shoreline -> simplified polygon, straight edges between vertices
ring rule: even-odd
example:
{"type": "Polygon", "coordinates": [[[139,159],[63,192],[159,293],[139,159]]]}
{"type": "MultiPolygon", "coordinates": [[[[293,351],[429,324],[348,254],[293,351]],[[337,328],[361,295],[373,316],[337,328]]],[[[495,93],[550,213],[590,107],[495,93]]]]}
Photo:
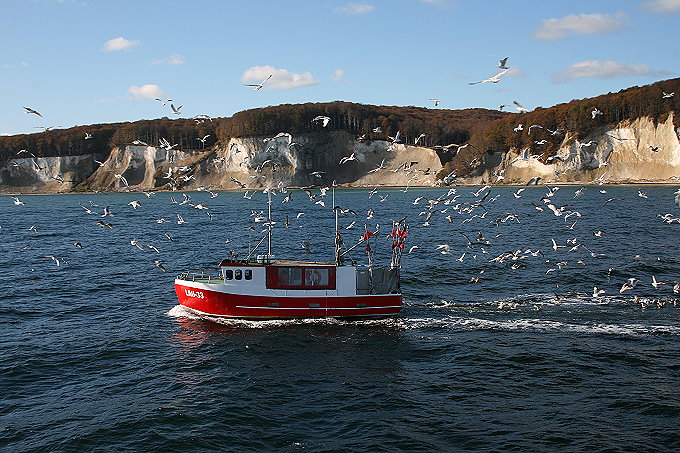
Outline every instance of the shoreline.
{"type": "MultiPolygon", "coordinates": [[[[51,195],[98,194],[118,194],[152,192],[157,193],[206,192],[210,191],[217,192],[239,192],[260,191],[266,189],[262,187],[250,187],[245,189],[235,188],[226,189],[220,188],[205,188],[205,190],[198,190],[198,188],[188,188],[184,190],[147,189],[100,191],[65,191],[61,192],[43,191],[8,191],[0,189],[0,196],[25,195],[51,195]]],[[[375,188],[388,189],[426,189],[462,187],[481,187],[485,186],[498,187],[531,187],[527,184],[515,183],[503,183],[499,184],[483,183],[468,184],[462,183],[441,186],[433,185],[422,186],[406,185],[337,185],[336,189],[371,189],[375,188]]],[[[600,183],[592,181],[586,182],[558,182],[548,181],[536,185],[540,186],[548,185],[555,186],[621,186],[644,185],[649,186],[658,185],[662,186],[671,185],[680,185],[680,178],[674,181],[666,180],[655,181],[643,180],[630,180],[600,183]]],[[[285,188],[288,190],[317,189],[326,186],[319,185],[315,186],[291,186],[285,188]]]]}

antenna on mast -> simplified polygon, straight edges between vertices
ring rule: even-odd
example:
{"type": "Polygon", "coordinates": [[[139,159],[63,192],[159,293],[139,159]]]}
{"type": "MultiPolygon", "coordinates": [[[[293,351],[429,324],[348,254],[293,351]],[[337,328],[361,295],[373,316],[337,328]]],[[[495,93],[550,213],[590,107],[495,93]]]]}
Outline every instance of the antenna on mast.
{"type": "Polygon", "coordinates": [[[342,240],[339,233],[338,208],[335,203],[335,181],[333,181],[332,186],[332,203],[335,216],[335,262],[336,266],[339,266],[342,259],[340,252],[340,249],[342,244],[342,240]]]}

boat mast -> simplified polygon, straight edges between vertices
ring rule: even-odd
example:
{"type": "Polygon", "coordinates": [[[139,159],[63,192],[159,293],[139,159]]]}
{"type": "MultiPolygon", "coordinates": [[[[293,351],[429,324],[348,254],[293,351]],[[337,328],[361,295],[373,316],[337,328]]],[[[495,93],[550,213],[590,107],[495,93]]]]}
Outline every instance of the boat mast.
{"type": "Polygon", "coordinates": [[[271,209],[271,202],[272,204],[271,195],[271,189],[267,189],[268,199],[268,257],[272,256],[271,247],[272,228],[271,209]]]}
{"type": "Polygon", "coordinates": [[[336,266],[339,266],[341,257],[340,252],[340,245],[338,227],[339,227],[338,223],[338,210],[335,203],[335,185],[333,182],[332,187],[332,204],[335,216],[335,239],[334,237],[335,245],[335,260],[336,266]]]}

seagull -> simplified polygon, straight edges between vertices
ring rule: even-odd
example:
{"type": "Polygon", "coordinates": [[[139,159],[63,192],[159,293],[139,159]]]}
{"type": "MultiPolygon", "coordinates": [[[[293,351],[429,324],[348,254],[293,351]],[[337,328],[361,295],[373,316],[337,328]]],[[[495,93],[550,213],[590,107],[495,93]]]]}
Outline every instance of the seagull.
{"type": "Polygon", "coordinates": [[[147,245],[148,248],[153,250],[157,253],[161,253],[160,252],[155,246],[151,245],[147,245]]]}
{"type": "Polygon", "coordinates": [[[507,106],[504,104],[500,104],[502,105],[499,105],[498,109],[499,111],[503,111],[503,109],[507,106]]]}
{"type": "Polygon", "coordinates": [[[180,111],[182,107],[183,106],[175,107],[174,104],[171,104],[172,113],[178,115],[180,115],[180,111]]]}
{"type": "Polygon", "coordinates": [[[50,258],[54,261],[57,266],[60,266],[60,261],[55,256],[51,255],[43,256],[46,258],[50,258]]]}
{"type": "Polygon", "coordinates": [[[235,178],[231,177],[230,179],[233,183],[234,182],[240,186],[241,189],[246,188],[246,185],[240,181],[235,178]]]}
{"type": "Polygon", "coordinates": [[[373,129],[372,128],[372,132],[377,133],[381,133],[383,132],[380,126],[377,127],[373,129]]]}
{"type": "Polygon", "coordinates": [[[544,127],[536,124],[533,125],[529,126],[529,128],[527,129],[529,136],[531,132],[531,129],[535,127],[542,128],[544,127]]]}
{"type": "Polygon", "coordinates": [[[23,107],[25,111],[26,114],[34,114],[38,116],[43,117],[39,112],[31,108],[27,107],[23,107]]]}
{"type": "Polygon", "coordinates": [[[367,173],[371,173],[376,172],[380,170],[385,168],[385,158],[383,158],[381,162],[377,167],[373,169],[368,171],[367,173]]]}
{"type": "Polygon", "coordinates": [[[138,207],[142,206],[141,205],[138,200],[134,200],[128,203],[128,205],[129,205],[135,209],[138,207]]]}
{"type": "Polygon", "coordinates": [[[78,242],[73,242],[72,245],[74,245],[74,246],[79,248],[83,248],[83,247],[82,243],[78,242]]]}
{"type": "Polygon", "coordinates": [[[627,282],[623,284],[619,292],[622,293],[635,287],[638,281],[636,278],[629,278],[627,282]]]}
{"type": "Polygon", "coordinates": [[[422,133],[415,139],[414,144],[417,145],[419,140],[424,137],[425,137],[426,134],[424,133],[422,133]]]}
{"type": "Polygon", "coordinates": [[[198,140],[202,142],[203,146],[205,146],[205,143],[208,137],[210,137],[209,133],[208,135],[206,135],[202,138],[196,138],[196,140],[198,140]]]}
{"type": "Polygon", "coordinates": [[[435,107],[439,105],[441,101],[438,99],[434,98],[430,98],[429,100],[434,102],[434,105],[435,107]]]}
{"type": "Polygon", "coordinates": [[[447,244],[440,244],[436,249],[436,250],[440,250],[440,253],[443,254],[450,254],[450,246],[447,244]]]}
{"type": "Polygon", "coordinates": [[[652,286],[656,289],[658,289],[659,286],[666,284],[667,283],[657,281],[654,275],[652,277],[652,286]]]}
{"type": "Polygon", "coordinates": [[[168,103],[174,101],[171,99],[166,100],[168,101],[163,101],[163,100],[159,98],[156,98],[154,99],[160,102],[161,102],[162,106],[165,106],[167,102],[168,103]]]}
{"type": "Polygon", "coordinates": [[[18,197],[14,196],[10,197],[14,200],[13,203],[13,204],[18,206],[21,205],[25,205],[25,202],[21,201],[18,197]]]}
{"type": "Polygon", "coordinates": [[[107,223],[102,221],[97,221],[95,224],[99,226],[101,228],[107,227],[111,229],[115,228],[114,227],[111,223],[107,223]]]}
{"type": "Polygon", "coordinates": [[[179,213],[176,214],[178,219],[177,221],[177,224],[182,224],[187,223],[179,213]]]}
{"type": "Polygon", "coordinates": [[[161,271],[166,272],[168,272],[167,271],[163,265],[159,260],[154,260],[154,265],[160,269],[161,271]]]}
{"type": "Polygon", "coordinates": [[[326,127],[328,124],[330,120],[330,118],[326,116],[318,115],[320,116],[316,116],[311,122],[317,123],[318,122],[322,122],[322,127],[326,127]]]}
{"type": "Polygon", "coordinates": [[[601,290],[596,287],[594,287],[593,292],[593,298],[597,298],[605,294],[606,291],[605,290],[601,290]]]}
{"type": "Polygon", "coordinates": [[[653,152],[658,152],[660,149],[661,148],[657,146],[653,146],[648,144],[647,147],[653,152]]]}
{"type": "Polygon", "coordinates": [[[603,114],[600,110],[595,107],[591,112],[592,119],[594,119],[599,115],[603,115],[603,114]]]}
{"type": "Polygon", "coordinates": [[[400,138],[400,131],[398,130],[394,137],[390,136],[387,137],[392,140],[392,144],[393,144],[397,143],[401,141],[400,138]]]}
{"type": "Polygon", "coordinates": [[[518,124],[513,130],[514,132],[518,132],[523,130],[523,124],[518,124]]]}
{"type": "Polygon", "coordinates": [[[501,59],[498,64],[497,67],[501,69],[505,69],[506,70],[510,68],[506,66],[506,63],[508,59],[508,57],[504,57],[506,58],[501,59]]]}
{"type": "Polygon", "coordinates": [[[92,139],[93,137],[90,133],[86,132],[85,133],[85,140],[92,139]]]}
{"type": "Polygon", "coordinates": [[[509,69],[509,68],[503,70],[495,75],[487,79],[482,80],[478,82],[470,82],[469,85],[472,85],[484,83],[488,82],[497,83],[500,81],[500,77],[506,73],[509,69]]]}
{"type": "Polygon", "coordinates": [[[138,238],[137,240],[136,238],[132,240],[131,239],[130,244],[137,247],[138,249],[143,250],[144,250],[143,248],[139,243],[138,238]]]}
{"type": "Polygon", "coordinates": [[[524,107],[516,101],[512,101],[514,102],[512,103],[516,105],[515,109],[521,113],[526,113],[530,111],[528,109],[524,107]]]}
{"type": "Polygon", "coordinates": [[[669,93],[663,92],[662,91],[663,95],[663,98],[670,98],[674,96],[674,92],[669,93]]]}
{"type": "Polygon", "coordinates": [[[122,176],[122,174],[115,174],[114,177],[120,180],[122,184],[123,184],[127,187],[129,187],[128,181],[127,181],[125,177],[122,176]]]}
{"type": "Polygon", "coordinates": [[[347,162],[352,160],[356,160],[355,154],[354,152],[348,157],[344,157],[339,161],[339,165],[341,165],[347,162]]]}
{"type": "Polygon", "coordinates": [[[258,84],[244,84],[244,86],[253,87],[253,90],[257,91],[263,88],[264,84],[271,78],[273,74],[271,74],[260,83],[258,84]]]}
{"type": "Polygon", "coordinates": [[[112,216],[111,212],[110,211],[110,206],[105,206],[103,214],[99,217],[105,217],[112,216]]]}

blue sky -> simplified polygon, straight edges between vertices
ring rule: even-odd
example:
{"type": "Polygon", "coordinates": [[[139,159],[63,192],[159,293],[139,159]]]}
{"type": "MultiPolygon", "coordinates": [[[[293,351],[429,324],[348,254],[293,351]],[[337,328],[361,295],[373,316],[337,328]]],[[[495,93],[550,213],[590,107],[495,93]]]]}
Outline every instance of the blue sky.
{"type": "Polygon", "coordinates": [[[204,114],[216,117],[229,116],[241,110],[282,104],[341,100],[369,104],[432,107],[431,97],[442,100],[439,108],[455,109],[478,107],[493,108],[516,101],[532,109],[680,76],[680,49],[674,37],[680,25],[680,0],[517,1],[495,0],[318,0],[257,1],[215,0],[181,1],[166,0],[14,0],[3,2],[0,29],[3,47],[0,57],[0,134],[33,133],[40,127],[60,127],[178,116],[153,98],[172,98],[175,105],[182,105],[181,118],[204,114]],[[507,56],[510,69],[498,83],[468,84],[496,75],[498,60],[507,56]],[[259,82],[271,73],[273,77],[257,92],[242,84],[259,82]],[[24,114],[24,106],[40,111],[45,118],[24,114]]]}

